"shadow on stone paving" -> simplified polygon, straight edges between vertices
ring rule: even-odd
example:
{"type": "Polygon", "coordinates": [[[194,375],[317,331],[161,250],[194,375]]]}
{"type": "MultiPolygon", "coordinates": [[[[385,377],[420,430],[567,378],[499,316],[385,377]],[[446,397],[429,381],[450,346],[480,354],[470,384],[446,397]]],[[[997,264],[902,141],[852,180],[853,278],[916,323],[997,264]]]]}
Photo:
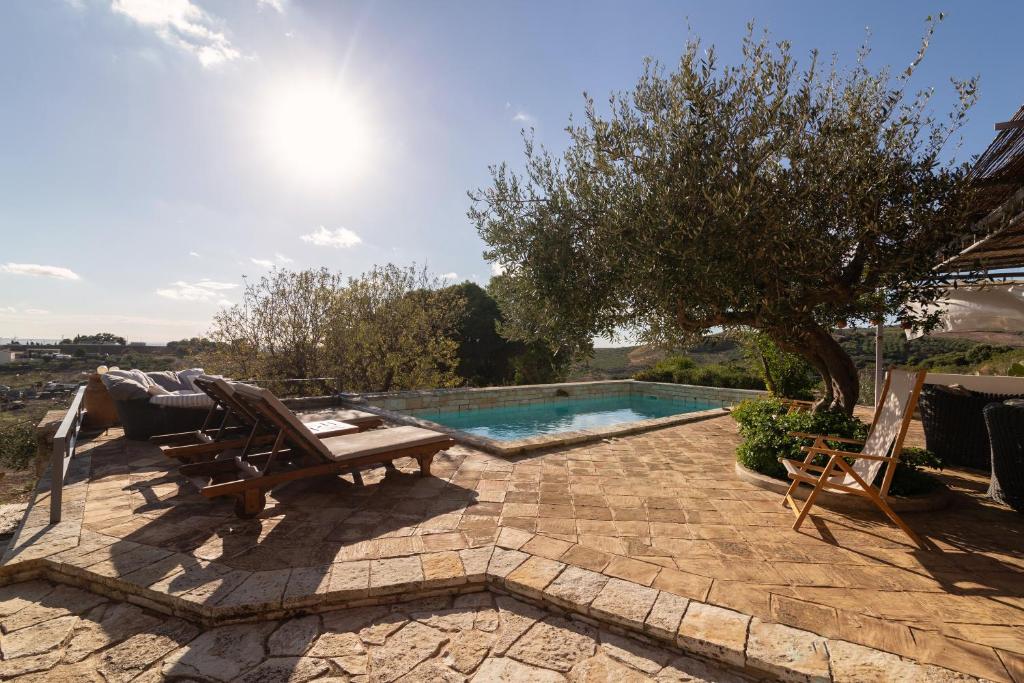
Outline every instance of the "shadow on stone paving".
{"type": "Polygon", "coordinates": [[[1024,588],[1021,579],[1024,568],[1024,515],[988,500],[978,479],[960,475],[954,470],[944,470],[941,476],[954,492],[950,507],[935,512],[901,513],[902,518],[926,541],[927,549],[916,548],[908,538],[900,536],[897,541],[890,541],[893,524],[880,513],[860,511],[830,517],[826,522],[812,513],[809,519],[824,542],[844,548],[897,570],[914,573],[927,580],[934,580],[942,591],[953,595],[1022,598],[1024,588]],[[879,540],[875,547],[865,548],[843,542],[835,536],[840,530],[871,534],[879,540]],[[888,548],[907,550],[914,563],[894,560],[900,556],[885,553],[888,548]],[[884,530],[884,536],[873,529],[884,530]]]}
{"type": "Polygon", "coordinates": [[[409,537],[409,549],[396,548],[390,556],[415,554],[411,541],[425,523],[462,511],[473,504],[478,493],[435,477],[421,477],[417,471],[375,469],[363,471],[364,486],[351,482],[350,475],[313,478],[279,486],[268,498],[267,508],[257,518],[246,520],[235,518],[231,499],[206,500],[175,473],[151,468],[134,476],[131,487],[145,502],[136,509],[141,523],[110,548],[112,565],[117,575],[135,583],[177,595],[199,590],[191,596],[214,606],[246,579],[249,572],[263,572],[306,568],[302,580],[314,591],[331,569],[331,563],[367,558],[365,542],[389,539],[398,547],[409,537]],[[166,493],[167,485],[178,487],[170,496],[166,493]]]}

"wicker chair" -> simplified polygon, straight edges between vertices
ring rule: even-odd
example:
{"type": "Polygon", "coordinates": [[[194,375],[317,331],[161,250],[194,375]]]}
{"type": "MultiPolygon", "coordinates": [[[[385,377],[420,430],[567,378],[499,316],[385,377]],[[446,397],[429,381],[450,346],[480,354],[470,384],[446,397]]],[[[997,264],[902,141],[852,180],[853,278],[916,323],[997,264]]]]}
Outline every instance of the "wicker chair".
{"type": "Polygon", "coordinates": [[[988,471],[991,467],[990,445],[983,412],[987,405],[1013,398],[1024,398],[1024,395],[998,395],[964,390],[956,392],[944,386],[926,385],[921,393],[919,405],[927,448],[938,456],[946,465],[959,466],[988,471]]]}
{"type": "Polygon", "coordinates": [[[991,442],[992,477],[988,495],[997,501],[1008,505],[1019,512],[1024,512],[1024,406],[993,403],[984,408],[984,416],[991,442]]]}

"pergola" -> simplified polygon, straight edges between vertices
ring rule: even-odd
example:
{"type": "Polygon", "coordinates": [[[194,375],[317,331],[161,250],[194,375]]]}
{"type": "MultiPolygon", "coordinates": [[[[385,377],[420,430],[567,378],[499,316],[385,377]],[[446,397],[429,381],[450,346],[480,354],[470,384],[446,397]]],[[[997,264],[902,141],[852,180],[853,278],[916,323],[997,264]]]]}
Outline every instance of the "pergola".
{"type": "Polygon", "coordinates": [[[988,274],[993,270],[1024,267],[1024,105],[1009,121],[995,124],[997,135],[972,168],[968,177],[979,191],[971,228],[965,236],[963,248],[958,255],[940,264],[936,269],[944,274],[978,272],[988,274]]]}
{"type": "MultiPolygon", "coordinates": [[[[959,253],[935,266],[937,276],[963,283],[994,282],[1021,285],[1020,277],[1024,276],[1024,106],[1020,106],[1010,121],[994,124],[997,135],[968,173],[968,179],[978,190],[976,204],[964,235],[959,253]]],[[[876,378],[875,398],[877,404],[883,375],[882,346],[882,324],[876,330],[876,378]]]]}

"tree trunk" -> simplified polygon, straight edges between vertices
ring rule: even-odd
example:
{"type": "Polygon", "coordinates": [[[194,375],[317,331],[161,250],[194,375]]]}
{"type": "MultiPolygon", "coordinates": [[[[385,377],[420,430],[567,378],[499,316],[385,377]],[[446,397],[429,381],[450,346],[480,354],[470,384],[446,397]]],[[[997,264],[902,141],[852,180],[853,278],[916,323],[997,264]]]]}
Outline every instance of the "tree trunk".
{"type": "Polygon", "coordinates": [[[802,336],[805,344],[800,350],[801,355],[810,361],[822,376],[826,389],[826,397],[831,396],[831,402],[827,405],[822,400],[820,408],[840,410],[851,416],[859,396],[859,376],[851,358],[827,330],[818,325],[805,331],[802,336]]]}

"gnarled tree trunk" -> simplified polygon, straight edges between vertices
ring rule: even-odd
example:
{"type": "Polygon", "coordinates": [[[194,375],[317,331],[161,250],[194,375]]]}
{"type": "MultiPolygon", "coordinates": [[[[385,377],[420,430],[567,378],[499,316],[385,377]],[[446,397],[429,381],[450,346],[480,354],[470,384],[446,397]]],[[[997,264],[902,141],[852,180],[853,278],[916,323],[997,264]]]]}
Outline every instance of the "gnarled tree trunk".
{"type": "Polygon", "coordinates": [[[851,416],[859,396],[859,378],[856,367],[847,353],[825,328],[818,325],[813,325],[795,330],[788,330],[784,341],[776,338],[776,343],[783,349],[801,356],[818,372],[823,381],[824,391],[822,398],[815,403],[814,410],[840,410],[851,416]]]}
{"type": "Polygon", "coordinates": [[[859,396],[859,379],[856,367],[848,354],[826,329],[820,326],[815,326],[802,331],[801,338],[802,343],[797,351],[817,369],[825,384],[825,398],[817,404],[816,409],[827,409],[840,410],[851,416],[859,396]]]}

